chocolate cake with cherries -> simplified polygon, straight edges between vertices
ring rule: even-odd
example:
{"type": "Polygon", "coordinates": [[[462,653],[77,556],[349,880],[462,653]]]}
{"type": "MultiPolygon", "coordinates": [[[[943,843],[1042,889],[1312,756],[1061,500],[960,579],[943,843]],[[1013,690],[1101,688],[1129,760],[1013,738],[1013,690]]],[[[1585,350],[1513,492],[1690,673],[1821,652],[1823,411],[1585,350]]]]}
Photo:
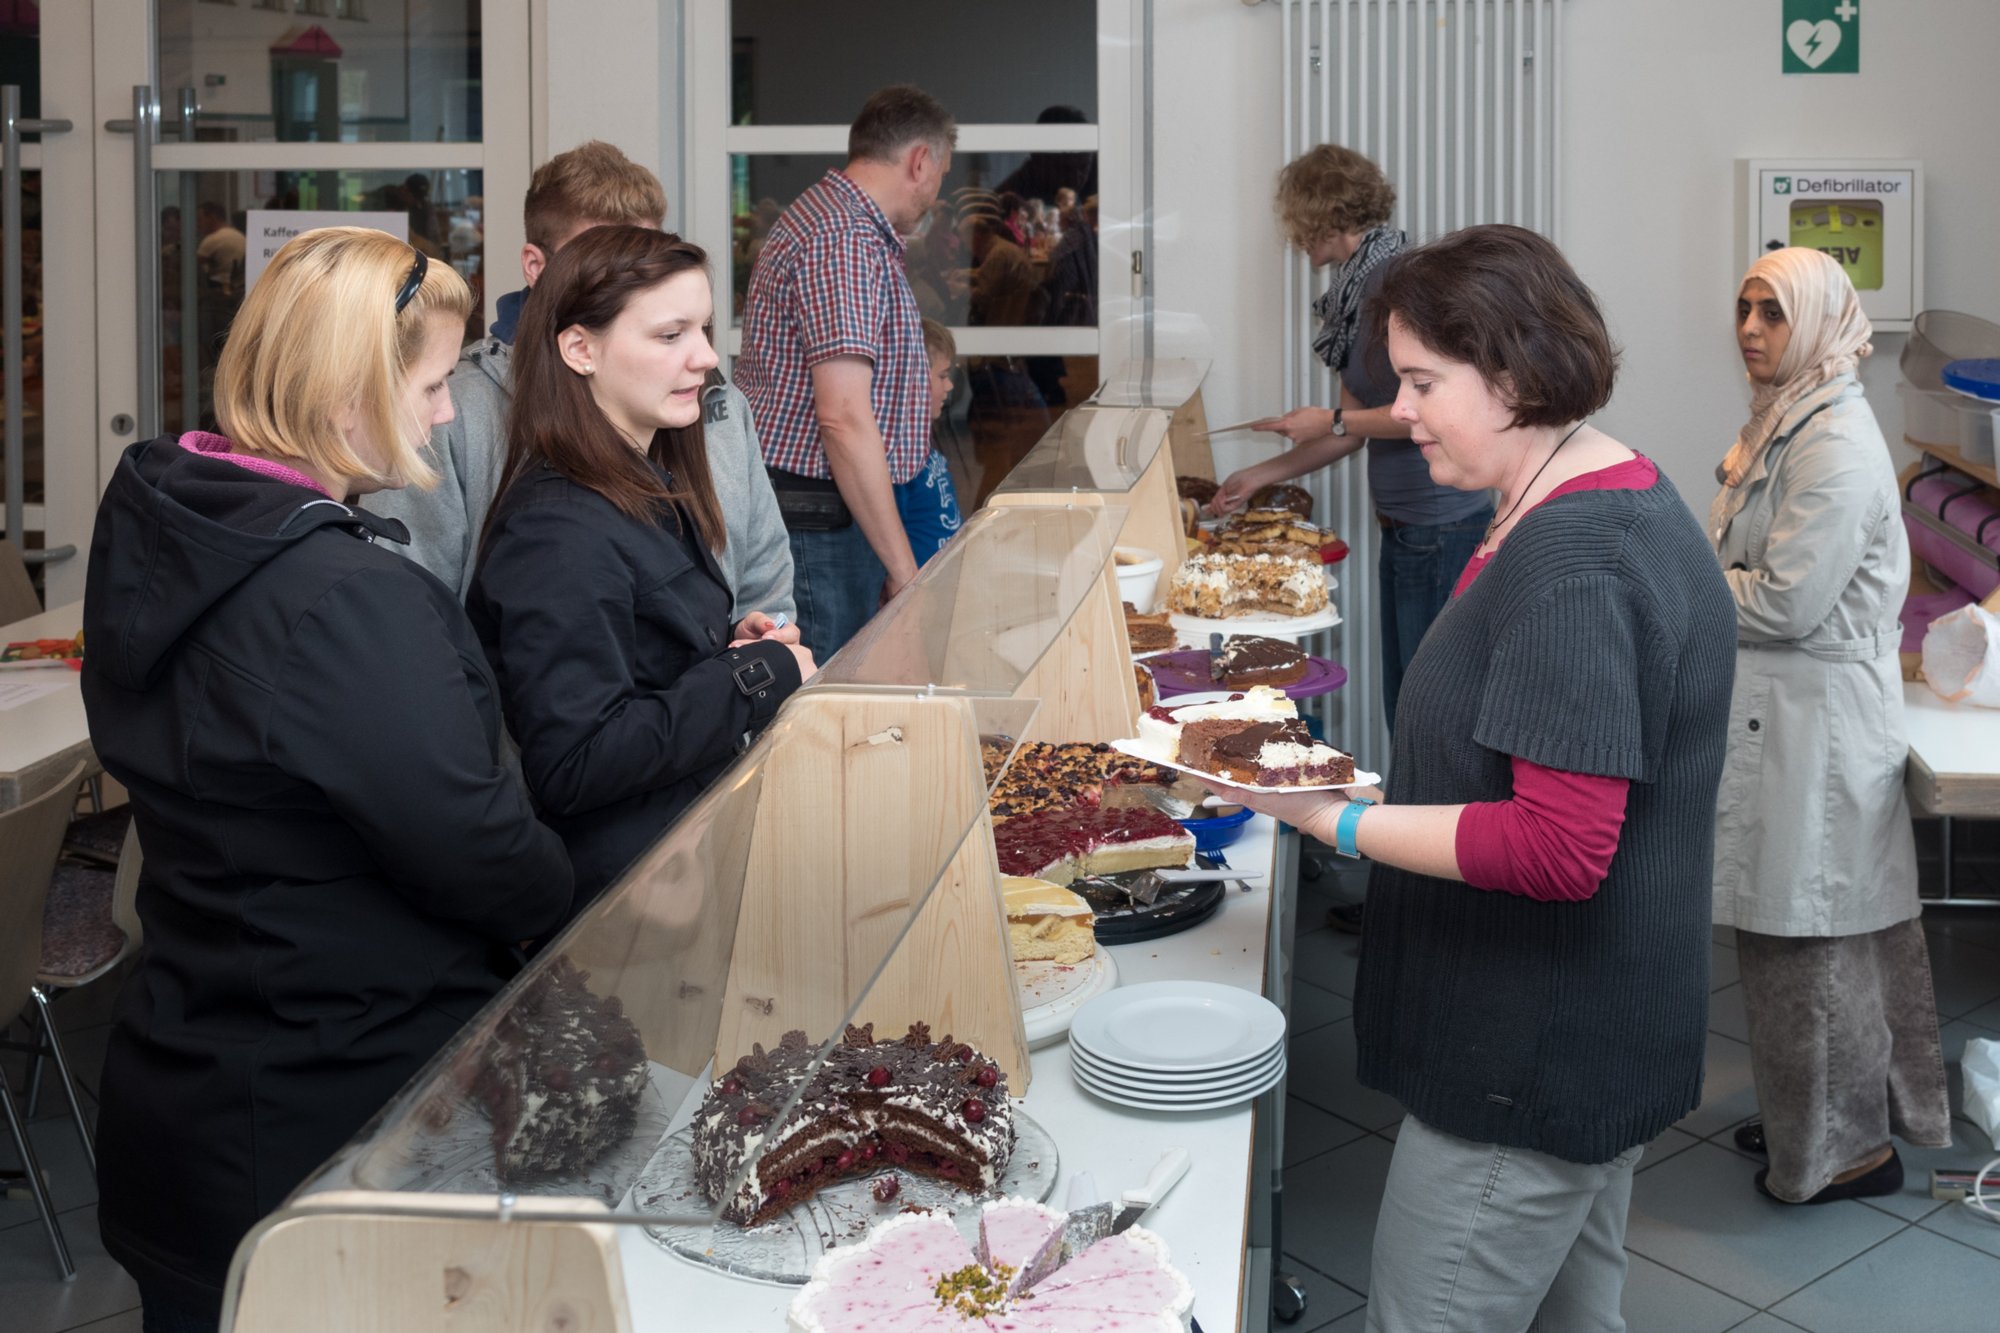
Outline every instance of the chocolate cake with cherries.
{"type": "Polygon", "coordinates": [[[632,1134],[640,1099],[648,1081],[647,1059],[638,1030],[625,1015],[618,996],[598,997],[588,987],[589,975],[560,955],[546,971],[530,981],[501,1018],[481,1055],[470,1093],[491,1120],[496,1172],[504,1183],[579,1173],[632,1134]]]}
{"type": "Polygon", "coordinates": [[[758,1045],[711,1087],[693,1122],[696,1185],[710,1202],[723,1202],[723,1217],[747,1226],[760,1223],[837,1181],[891,1168],[931,1177],[976,1194],[994,1188],[1013,1151],[1015,1132],[1006,1076],[992,1061],[949,1035],[933,1043],[927,1024],[917,1023],[899,1040],[877,1041],[871,1025],[849,1028],[818,1071],[810,1070],[815,1050],[802,1031],[787,1032],[772,1052],[758,1045]],[[723,1198],[746,1161],[761,1148],[762,1156],[734,1192],[723,1198]],[[773,1120],[802,1081],[803,1093],[781,1125],[773,1120]]]}

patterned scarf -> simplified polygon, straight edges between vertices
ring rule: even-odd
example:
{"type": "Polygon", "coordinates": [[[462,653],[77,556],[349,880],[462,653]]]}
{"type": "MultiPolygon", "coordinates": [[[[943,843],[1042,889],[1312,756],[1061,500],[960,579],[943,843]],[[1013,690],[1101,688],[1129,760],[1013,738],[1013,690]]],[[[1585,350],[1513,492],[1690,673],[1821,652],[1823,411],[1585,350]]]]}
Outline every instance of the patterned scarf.
{"type": "Polygon", "coordinates": [[[1371,271],[1407,247],[1407,233],[1379,226],[1366,233],[1355,253],[1338,268],[1327,290],[1313,302],[1313,311],[1319,323],[1313,339],[1313,352],[1329,369],[1340,370],[1356,338],[1363,289],[1371,271]]]}

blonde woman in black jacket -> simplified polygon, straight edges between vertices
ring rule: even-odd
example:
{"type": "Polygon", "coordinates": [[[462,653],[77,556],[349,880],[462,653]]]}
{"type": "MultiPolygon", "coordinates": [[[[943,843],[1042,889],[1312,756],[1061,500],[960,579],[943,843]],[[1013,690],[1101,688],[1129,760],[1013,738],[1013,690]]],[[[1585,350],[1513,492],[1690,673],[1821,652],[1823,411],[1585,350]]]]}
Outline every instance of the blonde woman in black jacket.
{"type": "Polygon", "coordinates": [[[423,440],[451,411],[445,383],[472,300],[459,276],[382,232],[340,227],[303,234],[280,251],[243,304],[217,371],[218,434],[195,432],[134,445],[122,458],[97,513],[83,615],[90,650],[81,681],[94,745],[107,771],[129,788],[146,863],[137,901],[147,947],[123,993],[104,1068],[98,1141],[101,1229],[107,1249],[138,1281],[148,1333],[216,1327],[228,1265],[239,1238],[350,1138],[505,983],[517,944],[559,926],[572,898],[568,861],[499,757],[500,707],[492,676],[450,589],[377,541],[408,539],[401,525],[349,506],[349,496],[428,479],[423,440]]]}

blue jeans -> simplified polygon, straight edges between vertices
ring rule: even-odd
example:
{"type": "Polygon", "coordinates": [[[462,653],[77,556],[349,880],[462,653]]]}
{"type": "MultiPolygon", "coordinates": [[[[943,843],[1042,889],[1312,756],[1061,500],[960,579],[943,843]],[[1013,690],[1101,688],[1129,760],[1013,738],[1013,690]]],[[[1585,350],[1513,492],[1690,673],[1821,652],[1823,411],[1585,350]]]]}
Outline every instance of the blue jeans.
{"type": "Polygon", "coordinates": [[[940,551],[960,529],[962,520],[948,466],[941,453],[933,449],[925,466],[911,480],[894,485],[898,508],[917,563],[920,567],[940,551]]]}
{"type": "Polygon", "coordinates": [[[823,532],[790,531],[789,540],[794,562],[794,593],[802,641],[821,666],[865,625],[878,608],[887,572],[873,551],[859,522],[840,530],[823,532]]]}
{"type": "Polygon", "coordinates": [[[1404,675],[1429,627],[1450,599],[1454,585],[1478,546],[1494,514],[1490,506],[1465,519],[1442,525],[1410,525],[1382,529],[1378,576],[1380,605],[1384,711],[1386,725],[1393,732],[1397,699],[1404,675]]]}

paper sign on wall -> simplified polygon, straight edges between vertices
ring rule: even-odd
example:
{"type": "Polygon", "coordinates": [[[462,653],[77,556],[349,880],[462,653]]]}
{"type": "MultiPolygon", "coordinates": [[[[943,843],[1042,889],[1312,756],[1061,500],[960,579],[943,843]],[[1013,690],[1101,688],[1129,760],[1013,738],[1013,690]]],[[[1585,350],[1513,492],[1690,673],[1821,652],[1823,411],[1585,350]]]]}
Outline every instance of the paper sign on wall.
{"type": "Polygon", "coordinates": [[[1860,0],[1783,0],[1782,71],[1786,74],[1855,74],[1859,72],[1860,0]]]}
{"type": "Polygon", "coordinates": [[[248,210],[246,218],[245,290],[253,285],[270,260],[284,244],[302,232],[332,226],[355,226],[379,229],[407,243],[409,222],[407,213],[397,211],[275,210],[248,210]]]}

